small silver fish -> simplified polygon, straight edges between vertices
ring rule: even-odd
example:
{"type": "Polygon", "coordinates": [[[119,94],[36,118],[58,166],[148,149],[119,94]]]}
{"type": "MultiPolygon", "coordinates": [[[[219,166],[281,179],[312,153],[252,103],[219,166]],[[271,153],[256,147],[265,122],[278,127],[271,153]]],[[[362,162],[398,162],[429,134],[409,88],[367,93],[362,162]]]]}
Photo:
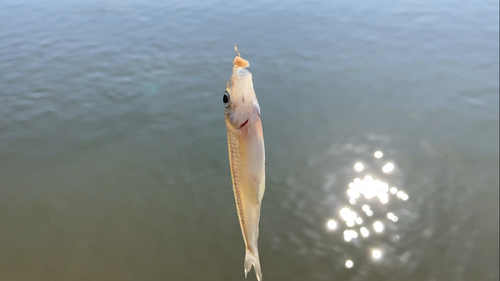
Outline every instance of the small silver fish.
{"type": "Polygon", "coordinates": [[[246,278],[253,265],[258,280],[262,281],[262,277],[258,249],[259,224],[261,204],[265,189],[265,155],[262,125],[260,117],[260,109],[253,86],[252,75],[246,68],[250,63],[241,57],[235,44],[234,48],[238,55],[234,58],[232,75],[227,84],[223,99],[227,132],[229,159],[233,188],[240,225],[246,248],[244,267],[246,278]]]}

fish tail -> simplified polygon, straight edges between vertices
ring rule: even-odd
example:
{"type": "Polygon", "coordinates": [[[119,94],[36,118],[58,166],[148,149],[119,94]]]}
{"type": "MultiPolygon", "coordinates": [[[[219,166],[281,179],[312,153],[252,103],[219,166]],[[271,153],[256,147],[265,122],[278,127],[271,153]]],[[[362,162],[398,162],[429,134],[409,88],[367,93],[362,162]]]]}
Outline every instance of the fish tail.
{"type": "Polygon", "coordinates": [[[246,247],[246,252],[244,265],[245,271],[245,277],[246,279],[248,273],[251,269],[253,265],[256,276],[258,281],[262,281],[262,276],[259,258],[259,255],[257,249],[253,250],[253,251],[247,248],[246,247]]]}

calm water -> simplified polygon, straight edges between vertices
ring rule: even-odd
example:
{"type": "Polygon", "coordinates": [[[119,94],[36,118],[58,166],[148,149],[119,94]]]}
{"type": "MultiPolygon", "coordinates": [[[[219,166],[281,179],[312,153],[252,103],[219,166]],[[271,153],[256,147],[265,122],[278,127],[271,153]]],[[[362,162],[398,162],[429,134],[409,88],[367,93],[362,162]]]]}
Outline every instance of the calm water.
{"type": "MultiPolygon", "coordinates": [[[[50,1],[2,0],[0,10],[0,280],[243,280],[244,249],[231,187],[221,94],[231,73],[234,42],[249,62],[261,108],[267,155],[267,188],[263,203],[259,244],[264,280],[499,280],[499,1],[490,1],[317,1],[78,1],[62,0],[50,1]]],[[[256,280],[252,271],[248,280],[256,280]]]]}

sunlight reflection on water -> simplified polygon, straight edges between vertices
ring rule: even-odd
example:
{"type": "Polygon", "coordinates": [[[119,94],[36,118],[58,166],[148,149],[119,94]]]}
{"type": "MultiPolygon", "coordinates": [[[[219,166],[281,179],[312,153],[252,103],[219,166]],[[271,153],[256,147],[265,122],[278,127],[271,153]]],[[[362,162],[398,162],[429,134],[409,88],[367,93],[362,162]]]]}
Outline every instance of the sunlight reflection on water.
{"type": "MultiPolygon", "coordinates": [[[[400,188],[391,185],[387,178],[383,179],[379,179],[375,173],[367,173],[365,163],[358,161],[352,166],[353,171],[358,174],[352,181],[348,183],[345,191],[346,197],[351,206],[342,206],[338,212],[338,217],[327,219],[326,228],[331,231],[340,229],[343,240],[347,243],[352,243],[361,239],[366,240],[367,246],[361,248],[368,252],[364,255],[374,261],[383,260],[385,255],[383,250],[375,239],[372,234],[379,237],[390,237],[391,244],[399,241],[399,234],[394,233],[398,228],[389,225],[391,224],[395,225],[399,220],[396,209],[392,208],[390,202],[395,201],[403,202],[409,200],[409,195],[400,188]],[[363,170],[365,174],[359,175],[363,170]]],[[[391,174],[395,171],[396,165],[392,162],[378,163],[379,168],[385,174],[391,174]]],[[[346,268],[354,268],[354,255],[345,261],[346,268]]],[[[380,159],[384,155],[382,151],[377,151],[372,154],[375,159],[380,159]]]]}
{"type": "Polygon", "coordinates": [[[373,251],[372,249],[372,257],[375,259],[380,259],[382,256],[382,251],[378,249],[374,249],[373,251]]]}

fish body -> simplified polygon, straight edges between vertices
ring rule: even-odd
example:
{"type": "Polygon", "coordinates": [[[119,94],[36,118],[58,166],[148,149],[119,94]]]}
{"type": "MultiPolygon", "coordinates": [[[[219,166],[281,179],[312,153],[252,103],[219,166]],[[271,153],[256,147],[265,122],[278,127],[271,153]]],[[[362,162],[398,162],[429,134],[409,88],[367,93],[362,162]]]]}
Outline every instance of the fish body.
{"type": "Polygon", "coordinates": [[[259,223],[261,204],[265,189],[265,155],[262,125],[260,117],[260,108],[254,91],[251,73],[245,68],[249,66],[248,61],[242,59],[239,52],[233,62],[233,72],[224,92],[223,101],[225,108],[225,121],[227,130],[228,150],[232,182],[238,216],[245,245],[246,252],[244,266],[245,278],[253,265],[258,281],[262,280],[258,248],[259,223]]]}

